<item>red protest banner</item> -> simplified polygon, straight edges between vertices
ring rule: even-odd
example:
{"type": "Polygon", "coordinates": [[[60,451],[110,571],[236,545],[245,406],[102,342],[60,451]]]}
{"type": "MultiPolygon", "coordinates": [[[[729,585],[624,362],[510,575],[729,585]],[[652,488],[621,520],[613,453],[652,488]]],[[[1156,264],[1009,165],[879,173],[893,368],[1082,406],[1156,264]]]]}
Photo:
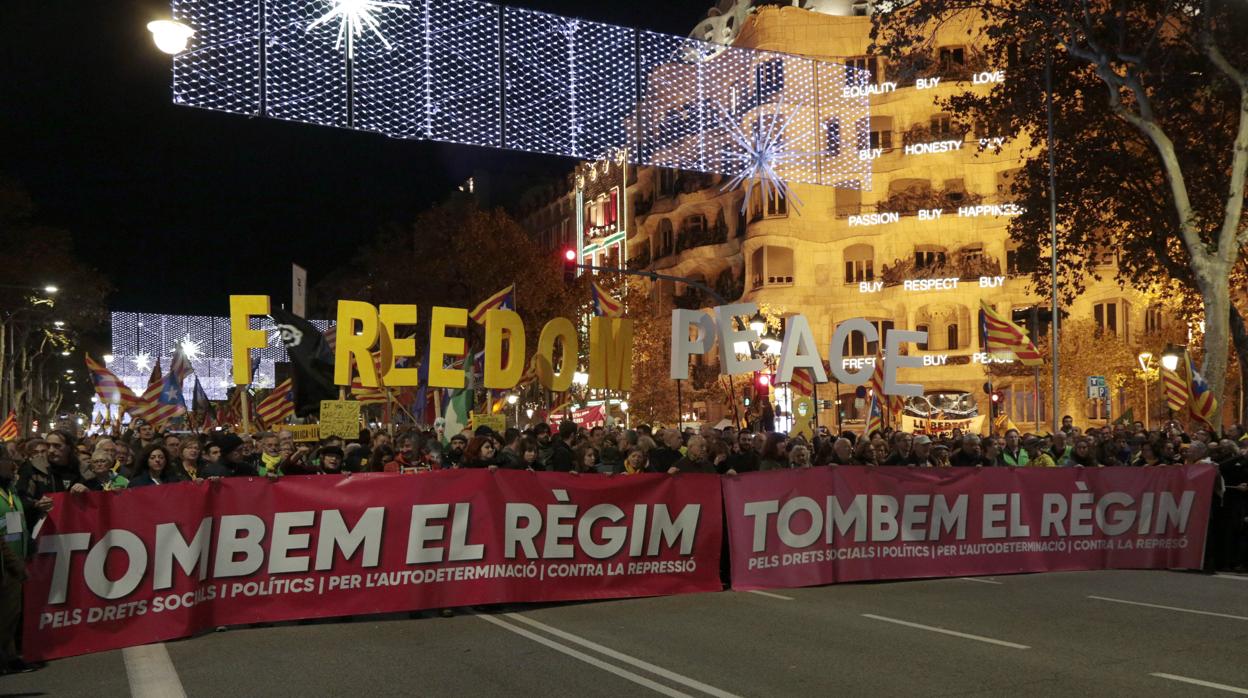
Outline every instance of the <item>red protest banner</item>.
{"type": "Polygon", "coordinates": [[[1183,467],[1022,469],[993,468],[940,470],[907,468],[831,467],[745,474],[722,481],[732,563],[732,587],[743,590],[807,586],[846,581],[1122,568],[1201,568],[1216,470],[1208,464],[1183,467]]]}
{"type": "Polygon", "coordinates": [[[721,503],[718,477],[705,475],[607,477],[509,471],[460,470],[408,475],[386,474],[235,479],[56,497],[55,507],[40,531],[25,598],[24,656],[32,662],[186,636],[215,626],[508,602],[527,602],[660,595],[720,589],[721,503]]]}

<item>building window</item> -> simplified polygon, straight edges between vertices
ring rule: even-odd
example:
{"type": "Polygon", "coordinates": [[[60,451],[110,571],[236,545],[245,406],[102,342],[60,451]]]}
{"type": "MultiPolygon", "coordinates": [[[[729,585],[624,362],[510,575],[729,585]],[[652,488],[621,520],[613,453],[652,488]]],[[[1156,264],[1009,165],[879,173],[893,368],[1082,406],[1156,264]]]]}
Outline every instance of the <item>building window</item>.
{"type": "Polygon", "coordinates": [[[890,320],[880,320],[868,319],[867,321],[876,327],[878,337],[877,341],[867,341],[865,335],[856,331],[851,332],[846,338],[842,354],[847,357],[854,357],[873,356],[880,352],[881,342],[885,340],[887,335],[894,327],[894,322],[890,320]]]}
{"type": "MultiPolygon", "coordinates": [[[[877,58],[873,56],[861,56],[857,57],[848,58],[845,63],[848,68],[855,68],[861,71],[865,71],[867,75],[867,84],[877,84],[879,79],[878,62],[877,58]]],[[[861,84],[860,81],[861,73],[851,70],[846,70],[846,86],[853,86],[861,84]]]]}
{"type": "Polygon", "coordinates": [[[767,245],[755,249],[751,256],[751,263],[750,276],[753,289],[774,285],[791,285],[794,281],[794,261],[793,252],[790,248],[772,245],[767,245]]]}
{"type": "Polygon", "coordinates": [[[1162,309],[1156,306],[1149,306],[1145,312],[1145,333],[1149,335],[1154,335],[1159,333],[1163,330],[1162,309]]]}
{"type": "Polygon", "coordinates": [[[959,46],[951,46],[947,47],[941,47],[938,51],[938,63],[941,75],[949,77],[958,77],[966,65],[966,48],[959,46]]]}
{"type": "Polygon", "coordinates": [[[839,156],[841,143],[840,125],[839,120],[835,118],[830,118],[825,123],[825,147],[826,155],[833,157],[839,156]]]}
{"type": "Polygon", "coordinates": [[[878,116],[867,119],[862,119],[856,122],[857,145],[859,150],[864,150],[878,148],[889,152],[893,146],[893,122],[891,117],[885,116],[878,116]]]}
{"type": "Polygon", "coordinates": [[[659,221],[659,250],[656,251],[655,258],[663,257],[672,254],[674,247],[674,237],[672,224],[670,219],[664,218],[659,221]]]}
{"type": "Polygon", "coordinates": [[[866,0],[855,0],[852,5],[851,10],[853,16],[864,17],[868,15],[869,9],[869,2],[866,0]]]}
{"type": "Polygon", "coordinates": [[[787,217],[787,201],[779,191],[769,187],[765,197],[761,187],[754,187],[751,196],[751,222],[767,218],[787,217]]]}
{"type": "Polygon", "coordinates": [[[678,170],[667,168],[658,168],[656,195],[660,197],[669,197],[674,195],[675,191],[676,182],[678,178],[678,170]]]}
{"type": "Polygon", "coordinates": [[[946,264],[947,254],[943,248],[927,247],[918,247],[915,252],[915,257],[916,271],[924,271],[937,268],[942,267],[946,264]]]}
{"type": "Polygon", "coordinates": [[[872,245],[859,244],[847,247],[844,254],[845,266],[845,283],[856,283],[874,281],[874,253],[872,245]]]}
{"type": "MultiPolygon", "coordinates": [[[[916,342],[916,346],[919,350],[926,351],[929,349],[930,339],[930,333],[928,339],[920,342],[916,342]]],[[[929,333],[929,325],[925,324],[918,324],[915,328],[917,332],[929,333]]]]}
{"type": "Polygon", "coordinates": [[[760,103],[769,97],[784,90],[784,64],[783,59],[771,59],[758,64],[755,69],[756,73],[757,86],[760,103]]]}
{"type": "Polygon", "coordinates": [[[932,139],[949,139],[955,136],[953,121],[953,117],[948,114],[939,114],[931,116],[929,124],[932,139]]]}
{"type": "Polygon", "coordinates": [[[1127,337],[1129,330],[1128,324],[1129,312],[1129,302],[1123,299],[1095,303],[1093,310],[1094,321],[1099,332],[1112,334],[1121,337],[1127,337]]]}
{"type": "Polygon", "coordinates": [[[946,348],[950,350],[955,350],[960,348],[959,331],[959,327],[957,323],[951,323],[946,328],[946,348]]]}

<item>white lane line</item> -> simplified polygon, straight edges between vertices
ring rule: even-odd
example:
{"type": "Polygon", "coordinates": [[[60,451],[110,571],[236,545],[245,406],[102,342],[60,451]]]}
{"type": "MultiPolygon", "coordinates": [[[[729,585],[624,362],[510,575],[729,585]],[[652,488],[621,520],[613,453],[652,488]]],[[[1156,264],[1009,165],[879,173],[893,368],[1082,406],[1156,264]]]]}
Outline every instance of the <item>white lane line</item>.
{"type": "Polygon", "coordinates": [[[625,654],[587,639],[515,613],[506,613],[505,617],[541,630],[569,642],[575,643],[618,661],[628,664],[664,678],[717,698],[740,698],[736,695],[637,658],[625,654]]]}
{"type": "Polygon", "coordinates": [[[872,614],[860,614],[864,617],[904,626],[977,641],[1020,650],[1030,649],[1029,646],[1011,642],[952,630],[935,626],[931,626],[872,614]]]}
{"type": "Polygon", "coordinates": [[[959,580],[975,582],[986,584],[999,585],[1005,584],[1002,582],[984,578],[968,577],[958,577],[959,580]]]}
{"type": "Polygon", "coordinates": [[[1207,616],[1218,617],[1236,620],[1248,621],[1248,617],[1230,614],[1177,607],[1098,596],[1089,596],[1086,598],[1115,603],[1138,606],[1207,616]]]}
{"type": "Polygon", "coordinates": [[[164,643],[130,647],[121,650],[132,697],[137,698],[186,698],[185,691],[164,643]]]}
{"type": "Polygon", "coordinates": [[[650,679],[599,659],[502,620],[488,615],[477,615],[478,618],[574,658],[671,698],[695,698],[690,695],[656,682],[650,679]]]}
{"type": "Polygon", "coordinates": [[[758,590],[748,590],[748,593],[754,594],[770,598],[787,601],[793,601],[794,597],[789,597],[769,592],[758,590]]]}
{"type": "Polygon", "coordinates": [[[1150,676],[1219,690],[1242,695],[1248,695],[1248,689],[1187,677],[1165,673],[1151,673],[1150,676]]]}
{"type": "Polygon", "coordinates": [[[1248,574],[1215,573],[1213,576],[1226,579],[1230,579],[1240,581],[1248,582],[1248,574]]]}

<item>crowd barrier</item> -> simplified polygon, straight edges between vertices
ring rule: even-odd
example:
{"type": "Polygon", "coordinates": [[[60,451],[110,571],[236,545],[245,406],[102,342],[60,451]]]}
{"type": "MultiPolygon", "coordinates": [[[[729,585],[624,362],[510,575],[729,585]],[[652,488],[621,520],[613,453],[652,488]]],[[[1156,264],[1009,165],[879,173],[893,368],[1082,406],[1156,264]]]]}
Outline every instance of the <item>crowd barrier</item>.
{"type": "Polygon", "coordinates": [[[901,468],[822,468],[750,474],[723,479],[712,475],[572,476],[567,474],[464,470],[411,475],[388,474],[235,479],[56,497],[55,507],[40,529],[25,591],[24,657],[43,660],[184,637],[218,626],[475,605],[649,596],[720,590],[721,543],[726,520],[734,589],[777,588],[856,580],[1116,568],[1199,568],[1216,472],[1210,465],[1181,468],[935,471],[901,468]]]}

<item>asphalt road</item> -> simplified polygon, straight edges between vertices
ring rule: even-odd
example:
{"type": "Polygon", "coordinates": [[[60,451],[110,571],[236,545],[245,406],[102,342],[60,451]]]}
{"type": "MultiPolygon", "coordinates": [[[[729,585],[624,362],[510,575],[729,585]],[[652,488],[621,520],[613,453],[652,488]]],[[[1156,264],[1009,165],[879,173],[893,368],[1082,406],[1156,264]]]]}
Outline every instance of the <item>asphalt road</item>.
{"type": "Polygon", "coordinates": [[[1159,572],[1115,571],[856,584],[770,592],[734,592],[546,606],[515,606],[451,618],[394,616],[229,630],[176,642],[57,661],[38,672],[0,678],[0,696],[212,696],[417,695],[718,696],[890,695],[1131,696],[1248,694],[1248,577],[1159,572]]]}

